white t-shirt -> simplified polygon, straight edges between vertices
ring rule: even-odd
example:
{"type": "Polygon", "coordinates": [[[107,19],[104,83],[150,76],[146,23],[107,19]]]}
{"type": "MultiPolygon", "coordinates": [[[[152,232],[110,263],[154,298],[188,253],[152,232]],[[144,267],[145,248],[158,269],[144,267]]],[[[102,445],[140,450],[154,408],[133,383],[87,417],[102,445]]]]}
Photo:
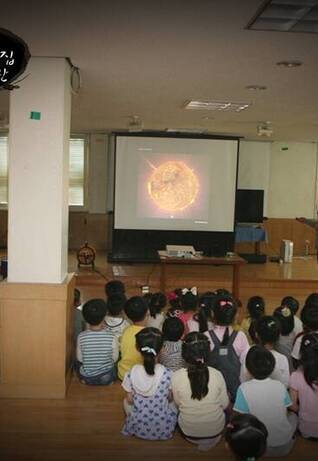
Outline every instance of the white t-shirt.
{"type": "Polygon", "coordinates": [[[165,319],[165,315],[162,313],[158,313],[155,318],[150,315],[148,316],[147,321],[147,327],[151,327],[159,329],[161,332],[162,330],[163,323],[165,319]]]}
{"type": "Polygon", "coordinates": [[[145,369],[143,365],[138,364],[133,366],[130,372],[126,373],[123,381],[122,386],[126,392],[131,392],[133,391],[145,397],[150,397],[154,395],[161,380],[165,370],[164,366],[160,364],[155,365],[154,375],[147,374],[145,369]]]}
{"type": "Polygon", "coordinates": [[[234,406],[234,410],[240,413],[247,413],[255,416],[264,423],[268,431],[268,446],[273,447],[281,446],[286,444],[292,439],[293,433],[293,429],[288,420],[286,408],[292,405],[289,394],[284,385],[278,381],[267,378],[263,380],[254,379],[241,384],[237,392],[236,400],[234,406]]]}
{"type": "Polygon", "coordinates": [[[130,326],[130,323],[125,319],[121,317],[115,317],[107,315],[106,314],[104,321],[105,321],[106,329],[112,331],[112,332],[119,340],[126,328],[130,326]]]}
{"type": "Polygon", "coordinates": [[[190,437],[212,437],[221,433],[224,428],[225,420],[224,409],[229,405],[229,400],[224,379],[221,373],[212,367],[208,367],[209,373],[208,394],[200,400],[190,398],[192,394],[187,369],[183,368],[173,373],[172,380],[172,388],[174,400],[179,409],[179,413],[178,422],[181,429],[184,434],[190,437]]]}
{"type": "MultiPolygon", "coordinates": [[[[286,356],[280,353],[275,350],[270,350],[275,359],[275,366],[274,370],[270,376],[271,379],[279,381],[287,388],[289,384],[290,373],[289,364],[288,360],[286,356]]],[[[242,364],[240,376],[240,380],[242,383],[253,379],[246,368],[246,357],[247,353],[246,353],[243,364],[242,364]]]]}

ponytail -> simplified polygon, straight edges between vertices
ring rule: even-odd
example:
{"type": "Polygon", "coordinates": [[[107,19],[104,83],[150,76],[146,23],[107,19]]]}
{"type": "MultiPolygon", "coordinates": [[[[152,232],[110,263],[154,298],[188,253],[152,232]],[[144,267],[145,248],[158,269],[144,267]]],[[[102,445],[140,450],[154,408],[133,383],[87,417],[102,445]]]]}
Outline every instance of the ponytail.
{"type": "Polygon", "coordinates": [[[136,334],[136,346],[142,355],[144,360],[144,366],[145,370],[148,375],[154,375],[155,372],[156,358],[162,347],[163,343],[163,339],[161,331],[156,328],[150,327],[143,329],[136,334]]]}
{"type": "Polygon", "coordinates": [[[141,348],[141,352],[143,356],[144,362],[144,367],[148,375],[154,375],[155,366],[156,362],[156,355],[155,351],[151,352],[147,352],[142,349],[147,349],[145,348],[141,348]]]}
{"type": "Polygon", "coordinates": [[[204,334],[197,332],[190,332],[185,338],[182,348],[182,358],[186,361],[188,369],[188,376],[191,388],[191,398],[193,399],[200,400],[208,394],[209,372],[207,365],[210,347],[208,338],[204,334]]]}
{"type": "Polygon", "coordinates": [[[204,308],[200,308],[200,309],[197,315],[197,319],[199,324],[199,330],[202,334],[203,333],[208,330],[208,321],[204,308]]]}
{"type": "Polygon", "coordinates": [[[192,393],[190,398],[200,400],[208,394],[209,371],[207,365],[204,363],[197,361],[196,364],[190,364],[188,367],[188,375],[190,383],[192,393]]]}

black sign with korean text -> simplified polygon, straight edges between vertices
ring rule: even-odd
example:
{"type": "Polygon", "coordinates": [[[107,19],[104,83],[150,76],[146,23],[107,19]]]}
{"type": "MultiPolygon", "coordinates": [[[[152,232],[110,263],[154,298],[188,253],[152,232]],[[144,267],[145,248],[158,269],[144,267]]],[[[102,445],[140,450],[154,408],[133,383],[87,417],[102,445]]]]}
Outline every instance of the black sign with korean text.
{"type": "Polygon", "coordinates": [[[30,57],[30,53],[27,45],[22,39],[11,32],[5,29],[0,28],[0,90],[3,89],[11,90],[18,87],[14,83],[17,78],[24,72],[28,63],[30,57]]]}

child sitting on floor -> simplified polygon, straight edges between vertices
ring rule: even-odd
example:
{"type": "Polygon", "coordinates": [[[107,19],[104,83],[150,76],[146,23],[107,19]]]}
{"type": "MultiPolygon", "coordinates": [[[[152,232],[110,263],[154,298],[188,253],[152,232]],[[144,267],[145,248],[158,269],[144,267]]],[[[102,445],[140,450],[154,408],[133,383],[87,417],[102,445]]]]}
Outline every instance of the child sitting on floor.
{"type": "Polygon", "coordinates": [[[214,304],[214,324],[211,330],[205,333],[210,342],[211,353],[209,359],[209,365],[221,371],[223,375],[230,395],[231,401],[234,401],[237,389],[240,384],[240,379],[241,365],[249,348],[248,341],[245,334],[241,331],[234,331],[233,326],[237,311],[235,302],[232,297],[218,297],[214,304]]]}
{"type": "Polygon", "coordinates": [[[300,351],[300,365],[296,371],[291,374],[290,381],[290,392],[293,403],[292,410],[298,411],[299,417],[299,431],[303,437],[313,440],[318,441],[318,333],[308,333],[303,336],[300,351]]]}
{"type": "Polygon", "coordinates": [[[161,331],[163,323],[165,319],[164,313],[162,312],[166,305],[167,301],[166,297],[162,292],[158,292],[151,295],[148,301],[149,315],[147,321],[147,326],[157,328],[161,331]]]}
{"type": "Polygon", "coordinates": [[[256,323],[261,317],[265,315],[265,302],[263,298],[259,296],[254,296],[249,299],[247,305],[248,317],[244,318],[241,324],[241,330],[245,333],[250,344],[256,343],[255,332],[255,327],[256,323]]]}
{"type": "Polygon", "coordinates": [[[105,284],[105,293],[107,298],[111,295],[120,293],[121,294],[125,294],[125,287],[124,283],[119,280],[115,279],[110,281],[105,284]]]}
{"type": "Polygon", "coordinates": [[[225,382],[223,376],[219,371],[207,365],[209,354],[209,342],[207,338],[204,334],[197,332],[191,332],[186,336],[183,344],[182,353],[184,359],[187,364],[187,368],[182,368],[174,373],[172,379],[172,388],[174,400],[179,409],[178,425],[180,429],[187,440],[198,445],[199,450],[206,450],[211,448],[219,442],[225,425],[225,415],[224,411],[227,407],[229,403],[225,382]]]}
{"type": "Polygon", "coordinates": [[[146,326],[148,310],[148,306],[145,300],[139,296],[134,296],[127,300],[124,308],[127,317],[133,324],[126,328],[122,336],[120,346],[121,358],[118,363],[118,376],[122,381],[127,371],[128,372],[135,364],[142,364],[143,360],[142,356],[136,347],[136,340],[134,336],[146,326]]]}
{"type": "Polygon", "coordinates": [[[280,335],[277,342],[274,346],[275,350],[281,353],[287,357],[289,364],[290,371],[294,370],[292,361],[291,354],[295,340],[298,334],[295,328],[295,317],[292,312],[290,308],[286,306],[280,306],[275,309],[273,315],[278,321],[280,325],[280,335]]]}
{"type": "Polygon", "coordinates": [[[179,316],[180,320],[183,322],[185,330],[185,336],[189,332],[188,321],[194,317],[192,316],[196,313],[198,300],[196,287],[190,289],[184,288],[182,291],[181,304],[181,308],[182,312],[179,316]]]}
{"type": "Polygon", "coordinates": [[[163,335],[164,343],[159,355],[159,362],[166,367],[174,371],[184,367],[185,363],[182,357],[182,339],[184,332],[184,327],[183,322],[178,318],[174,317],[168,318],[163,322],[163,335]]]}
{"type": "Polygon", "coordinates": [[[311,332],[315,332],[318,333],[318,305],[314,296],[312,296],[316,294],[312,294],[307,299],[305,304],[301,312],[301,320],[303,324],[304,332],[298,335],[295,341],[291,355],[293,359],[295,368],[297,368],[298,363],[300,358],[300,348],[303,334],[311,332]]]}
{"type": "Polygon", "coordinates": [[[241,413],[252,414],[265,424],[268,432],[268,443],[266,456],[273,456],[278,457],[287,455],[291,450],[294,444],[294,436],[297,426],[297,416],[293,413],[287,413],[287,408],[292,406],[292,402],[285,386],[280,382],[270,378],[275,366],[275,359],[272,353],[259,344],[251,347],[246,357],[246,367],[252,378],[251,380],[241,384],[238,390],[234,406],[234,411],[241,413]]]}
{"type": "Polygon", "coordinates": [[[105,325],[106,329],[112,331],[119,341],[121,337],[126,328],[130,326],[130,324],[124,317],[123,312],[125,304],[127,300],[125,295],[122,293],[116,293],[118,294],[113,294],[108,297],[107,304],[107,314],[105,317],[105,325]]]}
{"type": "Polygon", "coordinates": [[[291,296],[285,296],[281,301],[281,306],[285,306],[289,308],[291,311],[294,317],[295,331],[296,335],[300,334],[303,330],[303,326],[302,322],[298,316],[296,315],[299,309],[299,301],[295,298],[291,296]]]}
{"type": "Polygon", "coordinates": [[[194,317],[188,321],[188,328],[189,332],[195,331],[199,331],[203,333],[213,328],[213,314],[214,302],[217,296],[212,292],[206,292],[199,298],[198,307],[198,312],[192,316],[194,317]]]}
{"type": "Polygon", "coordinates": [[[104,329],[104,319],[106,312],[106,302],[102,299],[92,299],[85,303],[82,311],[84,319],[88,325],[88,329],[80,333],[77,340],[77,350],[78,370],[81,382],[94,385],[106,385],[112,383],[116,378],[116,369],[115,364],[118,358],[118,341],[111,331],[104,329]]]}
{"type": "Polygon", "coordinates": [[[74,310],[75,308],[74,317],[74,333],[75,343],[77,338],[79,334],[80,333],[85,330],[85,322],[82,314],[81,295],[80,290],[76,288],[74,290],[74,310]]]}
{"type": "Polygon", "coordinates": [[[122,433],[125,435],[134,435],[141,438],[149,440],[166,440],[172,437],[177,421],[177,411],[175,405],[172,403],[171,384],[172,371],[158,363],[158,355],[161,349],[163,342],[162,333],[157,328],[147,327],[136,334],[136,345],[143,358],[143,365],[139,364],[133,366],[131,370],[125,375],[122,385],[127,394],[124,404],[124,408],[127,415],[126,421],[122,433]]]}
{"type": "Polygon", "coordinates": [[[238,414],[233,417],[231,421],[227,426],[225,436],[226,443],[234,454],[237,461],[247,461],[256,460],[263,456],[266,450],[267,442],[268,432],[264,424],[254,416],[249,414],[238,414]]]}
{"type": "MultiPolygon", "coordinates": [[[[280,325],[277,319],[272,316],[263,316],[256,324],[256,336],[259,343],[272,353],[275,360],[275,364],[273,372],[270,377],[279,381],[287,387],[289,382],[290,370],[287,357],[274,349],[275,345],[279,339],[281,330],[280,329],[280,325]]],[[[241,372],[241,381],[243,382],[249,379],[249,376],[246,369],[246,365],[244,360],[241,372]]]]}

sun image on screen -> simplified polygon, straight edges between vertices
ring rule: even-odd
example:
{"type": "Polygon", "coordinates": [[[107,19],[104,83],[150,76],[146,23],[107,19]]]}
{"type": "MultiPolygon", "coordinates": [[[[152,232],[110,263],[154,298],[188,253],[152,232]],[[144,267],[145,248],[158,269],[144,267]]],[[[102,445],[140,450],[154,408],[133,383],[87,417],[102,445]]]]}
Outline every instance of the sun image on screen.
{"type": "Polygon", "coordinates": [[[178,219],[205,220],[208,214],[208,201],[209,187],[207,179],[207,174],[208,166],[201,156],[197,156],[182,154],[173,154],[162,153],[145,156],[140,156],[138,187],[137,213],[140,218],[178,219]]]}
{"type": "Polygon", "coordinates": [[[151,174],[147,182],[147,189],[150,196],[154,203],[160,208],[166,211],[174,213],[186,209],[194,203],[198,195],[199,189],[199,181],[197,176],[193,170],[184,161],[178,161],[172,160],[161,163],[151,174]]]}

